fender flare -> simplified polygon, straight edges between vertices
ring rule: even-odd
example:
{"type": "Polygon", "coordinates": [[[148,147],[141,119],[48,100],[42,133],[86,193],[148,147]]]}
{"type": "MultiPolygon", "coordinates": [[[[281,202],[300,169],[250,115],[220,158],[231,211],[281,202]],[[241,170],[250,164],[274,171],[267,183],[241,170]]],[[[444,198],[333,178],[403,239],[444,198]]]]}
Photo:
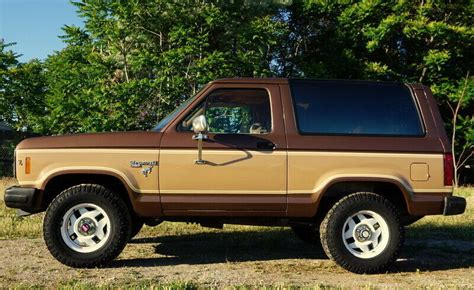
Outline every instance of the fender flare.
{"type": "Polygon", "coordinates": [[[343,182],[378,182],[389,183],[397,186],[402,193],[407,206],[412,201],[413,191],[407,182],[404,182],[403,180],[393,176],[359,176],[349,175],[345,176],[335,177],[329,180],[319,187],[317,188],[322,188],[312,193],[317,195],[316,202],[318,204],[327,191],[332,185],[343,182]]]}
{"type": "Polygon", "coordinates": [[[317,214],[322,199],[326,194],[328,189],[335,184],[342,182],[381,182],[393,184],[401,191],[408,211],[411,212],[412,204],[413,192],[408,182],[406,182],[401,179],[394,176],[384,175],[374,176],[373,174],[369,175],[368,174],[360,175],[353,174],[353,175],[348,174],[346,175],[333,176],[325,180],[312,190],[307,192],[297,192],[288,194],[288,216],[313,217],[317,214]]]}
{"type": "Polygon", "coordinates": [[[158,217],[162,215],[161,206],[160,207],[161,201],[160,196],[158,191],[155,192],[141,191],[133,186],[131,180],[126,175],[119,171],[112,168],[102,167],[70,167],[66,168],[61,168],[48,173],[45,178],[41,179],[38,189],[44,191],[50,181],[56,177],[67,175],[104,175],[113,177],[119,180],[125,188],[131,204],[136,214],[145,217],[158,217]]]}

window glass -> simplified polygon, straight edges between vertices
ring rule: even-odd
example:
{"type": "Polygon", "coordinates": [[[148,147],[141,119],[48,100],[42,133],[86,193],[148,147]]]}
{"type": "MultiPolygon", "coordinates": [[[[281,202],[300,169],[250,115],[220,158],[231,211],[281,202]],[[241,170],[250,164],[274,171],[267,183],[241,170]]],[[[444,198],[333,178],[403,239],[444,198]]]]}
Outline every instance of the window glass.
{"type": "Polygon", "coordinates": [[[291,80],[291,87],[299,131],[304,134],[349,135],[379,135],[420,136],[424,134],[416,105],[410,91],[405,85],[396,83],[353,82],[331,81],[315,81],[291,80]]]}
{"type": "Polygon", "coordinates": [[[270,103],[268,93],[262,89],[219,89],[210,94],[205,102],[195,108],[182,122],[178,130],[183,131],[192,131],[192,120],[198,116],[204,114],[208,123],[209,133],[226,134],[263,134],[271,132],[271,122],[270,103]]]}
{"type": "Polygon", "coordinates": [[[189,98],[185,101],[172,112],[161,120],[153,129],[155,131],[160,131],[183,110],[192,102],[193,98],[192,96],[191,98],[189,98]]]}

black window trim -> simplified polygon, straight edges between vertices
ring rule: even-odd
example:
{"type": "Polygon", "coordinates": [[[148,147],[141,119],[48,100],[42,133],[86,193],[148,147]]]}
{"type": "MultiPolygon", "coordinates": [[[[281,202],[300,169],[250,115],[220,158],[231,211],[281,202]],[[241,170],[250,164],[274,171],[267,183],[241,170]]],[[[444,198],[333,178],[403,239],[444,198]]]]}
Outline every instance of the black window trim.
{"type": "Polygon", "coordinates": [[[335,137],[339,136],[348,137],[352,137],[356,138],[361,137],[382,137],[391,138],[395,137],[400,138],[422,138],[426,137],[426,126],[423,119],[421,114],[420,105],[416,97],[415,97],[413,89],[406,83],[401,83],[408,88],[411,97],[417,111],[418,119],[422,132],[422,134],[418,135],[385,134],[358,134],[336,133],[318,133],[302,132],[300,129],[300,125],[298,119],[297,110],[293,92],[293,81],[309,83],[320,82],[330,82],[353,83],[392,83],[401,84],[396,82],[384,82],[357,80],[327,80],[323,79],[319,80],[301,79],[289,79],[289,87],[291,95],[291,100],[293,109],[294,117],[294,121],[299,135],[304,136],[331,136],[335,137]]]}

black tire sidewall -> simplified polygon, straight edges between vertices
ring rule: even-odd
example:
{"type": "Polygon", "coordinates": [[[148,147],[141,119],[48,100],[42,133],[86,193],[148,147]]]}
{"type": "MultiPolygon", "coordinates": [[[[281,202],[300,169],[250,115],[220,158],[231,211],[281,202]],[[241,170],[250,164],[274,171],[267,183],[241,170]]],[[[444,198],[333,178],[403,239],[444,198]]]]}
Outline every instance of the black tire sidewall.
{"type": "MultiPolygon", "coordinates": [[[[128,223],[130,225],[130,215],[123,212],[118,212],[124,208],[116,205],[116,201],[113,202],[105,196],[114,194],[104,188],[99,188],[100,193],[106,194],[98,194],[92,190],[88,190],[86,186],[81,188],[72,188],[61,193],[49,206],[45,216],[43,228],[45,240],[49,250],[59,261],[67,265],[78,267],[88,267],[99,266],[111,259],[115,258],[125,245],[122,237],[124,230],[120,228],[128,223]],[[109,229],[110,233],[107,241],[98,250],[88,253],[80,253],[68,247],[64,241],[61,235],[62,220],[67,211],[77,205],[84,203],[88,203],[96,205],[104,210],[110,220],[109,229]]],[[[125,232],[130,233],[130,226],[125,232]]]]}
{"type": "Polygon", "coordinates": [[[336,262],[348,270],[359,273],[368,273],[377,272],[384,269],[395,260],[403,239],[403,229],[400,225],[397,212],[390,206],[389,202],[374,194],[369,194],[357,197],[353,199],[349,198],[342,202],[335,205],[327,222],[326,237],[326,241],[331,255],[336,262]],[[372,258],[365,259],[354,256],[345,246],[342,236],[344,225],[347,219],[358,212],[363,210],[372,211],[380,215],[384,219],[387,224],[389,233],[389,240],[387,245],[381,253],[372,258]]]}

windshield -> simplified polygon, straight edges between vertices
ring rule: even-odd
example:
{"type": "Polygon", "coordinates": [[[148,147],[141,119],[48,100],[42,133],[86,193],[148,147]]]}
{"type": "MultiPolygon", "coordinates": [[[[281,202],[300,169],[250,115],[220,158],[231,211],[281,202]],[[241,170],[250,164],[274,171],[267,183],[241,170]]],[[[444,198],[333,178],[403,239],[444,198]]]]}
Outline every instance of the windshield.
{"type": "Polygon", "coordinates": [[[162,119],[153,129],[153,131],[160,131],[173,119],[185,108],[189,105],[194,98],[195,97],[191,97],[189,98],[179,106],[171,113],[162,119]]]}

